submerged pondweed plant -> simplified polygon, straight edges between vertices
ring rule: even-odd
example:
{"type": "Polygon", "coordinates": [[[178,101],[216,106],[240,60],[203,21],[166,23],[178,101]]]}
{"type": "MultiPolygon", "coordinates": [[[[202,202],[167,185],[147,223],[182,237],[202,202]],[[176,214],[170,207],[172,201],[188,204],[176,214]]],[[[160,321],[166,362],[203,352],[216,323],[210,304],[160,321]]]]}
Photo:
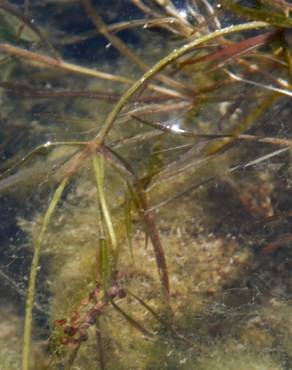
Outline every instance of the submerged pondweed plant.
{"type": "MultiPolygon", "coordinates": [[[[1,149],[4,160],[1,167],[0,189],[5,205],[19,207],[19,214],[13,216],[24,235],[14,247],[10,245],[12,266],[17,253],[23,253],[26,262],[32,255],[25,289],[11,277],[11,272],[4,266],[0,276],[20,295],[26,297],[22,340],[18,337],[16,349],[22,347],[22,370],[43,369],[136,369],[289,369],[292,365],[290,351],[292,341],[291,322],[291,206],[289,196],[291,185],[291,145],[289,121],[291,114],[291,5],[285,1],[227,1],[189,0],[178,2],[167,0],[100,2],[85,0],[74,2],[45,0],[41,3],[27,1],[17,6],[7,1],[0,1],[2,130],[1,149]]],[[[0,362],[11,368],[11,349],[5,351],[5,338],[0,362]]]]}

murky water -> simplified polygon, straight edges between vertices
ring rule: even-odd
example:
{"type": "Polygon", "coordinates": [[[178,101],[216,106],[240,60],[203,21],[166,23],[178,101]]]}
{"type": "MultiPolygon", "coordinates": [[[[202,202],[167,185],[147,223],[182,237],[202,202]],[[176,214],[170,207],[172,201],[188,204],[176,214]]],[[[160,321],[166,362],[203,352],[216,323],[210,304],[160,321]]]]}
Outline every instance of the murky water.
{"type": "Polygon", "coordinates": [[[289,4],[276,5],[264,1],[261,6],[246,2],[243,9],[233,9],[227,1],[223,9],[217,1],[125,1],[48,1],[0,3],[1,109],[0,151],[2,159],[0,185],[1,207],[1,255],[0,278],[1,299],[0,370],[18,369],[185,370],[278,370],[292,369],[291,248],[291,51],[289,47],[289,4]],[[262,19],[264,14],[272,25],[259,23],[220,32],[225,27],[262,19]]]}

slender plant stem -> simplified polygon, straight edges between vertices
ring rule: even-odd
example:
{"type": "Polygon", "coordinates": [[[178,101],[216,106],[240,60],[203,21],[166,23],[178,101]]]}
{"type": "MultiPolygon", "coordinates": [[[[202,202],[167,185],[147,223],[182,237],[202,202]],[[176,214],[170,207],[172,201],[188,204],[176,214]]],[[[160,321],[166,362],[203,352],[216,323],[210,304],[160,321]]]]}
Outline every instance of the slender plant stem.
{"type": "Polygon", "coordinates": [[[154,333],[152,333],[147,329],[143,326],[135,319],[130,315],[127,313],[119,306],[112,300],[111,299],[111,303],[114,308],[126,319],[126,321],[130,323],[133,327],[139,331],[144,335],[149,338],[153,338],[154,337],[154,333]]]}
{"type": "Polygon", "coordinates": [[[49,46],[48,47],[55,59],[59,59],[58,55],[54,47],[49,41],[41,30],[36,26],[35,22],[34,22],[30,19],[26,15],[19,11],[17,7],[13,5],[9,2],[5,0],[0,0],[0,7],[20,20],[23,24],[24,25],[35,33],[45,45],[49,46]]]}
{"type": "Polygon", "coordinates": [[[45,143],[37,146],[32,150],[25,155],[19,160],[15,163],[11,165],[9,165],[7,169],[0,173],[0,179],[1,179],[16,169],[18,167],[23,164],[27,161],[32,157],[37,154],[42,150],[57,146],[83,146],[87,145],[87,142],[76,141],[72,142],[68,141],[69,142],[64,142],[58,141],[60,142],[53,142],[49,141],[45,143]]]}
{"type": "Polygon", "coordinates": [[[100,316],[97,316],[96,321],[96,334],[97,348],[98,356],[99,360],[100,370],[105,370],[106,368],[105,363],[105,359],[103,345],[103,340],[101,331],[100,316]]]}
{"type": "MultiPolygon", "coordinates": [[[[135,119],[140,122],[167,133],[171,133],[177,136],[190,137],[196,138],[223,139],[254,142],[269,144],[289,147],[292,146],[292,141],[291,139],[272,137],[263,137],[255,135],[245,134],[238,134],[234,133],[226,134],[199,134],[188,131],[181,130],[180,132],[173,131],[170,127],[164,125],[160,122],[154,122],[148,121],[137,116],[131,116],[135,119]]],[[[263,110],[266,110],[268,106],[264,105],[263,110]]]]}
{"type": "MultiPolygon", "coordinates": [[[[71,73],[107,80],[113,82],[117,82],[127,84],[133,84],[134,80],[121,76],[115,75],[89,68],[66,62],[62,60],[58,59],[58,60],[42,54],[37,53],[18,47],[8,44],[0,43],[0,51],[12,55],[25,59],[31,62],[35,62],[50,68],[52,68],[71,73]]],[[[185,98],[186,96],[179,92],[162,86],[158,86],[150,84],[148,88],[154,91],[174,97],[181,98],[185,98]]]]}
{"type": "Polygon", "coordinates": [[[236,125],[231,131],[231,137],[226,137],[222,139],[217,140],[208,144],[204,150],[209,156],[218,152],[222,149],[228,144],[232,142],[236,136],[240,135],[243,132],[250,128],[255,121],[270,108],[270,107],[281,95],[274,93],[265,98],[262,102],[257,105],[248,116],[238,123],[236,125]]]}
{"type": "Polygon", "coordinates": [[[131,83],[131,80],[121,76],[118,76],[81,66],[52,58],[46,55],[40,54],[21,48],[9,44],[0,44],[0,50],[3,52],[35,62],[45,65],[49,67],[65,71],[72,73],[85,75],[91,77],[99,78],[116,82],[126,83],[127,84],[131,83]]]}
{"type": "Polygon", "coordinates": [[[97,186],[98,195],[102,213],[108,233],[113,251],[113,267],[115,267],[117,260],[118,249],[118,245],[116,236],[110,213],[107,203],[105,194],[104,189],[104,175],[103,156],[98,155],[94,153],[92,157],[97,186]]]}
{"type": "MultiPolygon", "coordinates": [[[[135,65],[137,65],[142,72],[146,72],[149,68],[136,54],[125,45],[123,41],[109,31],[107,26],[102,19],[97,13],[94,6],[92,4],[91,0],[82,0],[83,5],[89,17],[100,33],[109,40],[109,42],[113,45],[135,65]]],[[[156,78],[162,82],[169,85],[173,88],[185,90],[188,88],[192,91],[194,89],[193,86],[188,85],[188,86],[173,79],[168,76],[162,75],[157,75],[156,78]]]]}
{"type": "Polygon", "coordinates": [[[147,195],[142,185],[127,162],[122,158],[105,146],[101,146],[100,151],[108,162],[112,164],[131,185],[137,197],[140,209],[141,217],[144,221],[146,227],[147,235],[150,239],[153,247],[156,262],[161,283],[167,302],[169,299],[169,292],[170,290],[167,263],[163,247],[160,239],[160,235],[156,223],[155,212],[147,212],[150,207],[147,195]]]}
{"type": "Polygon", "coordinates": [[[180,57],[189,52],[197,46],[205,42],[207,42],[221,36],[227,35],[236,32],[258,28],[262,28],[270,26],[269,24],[264,22],[250,22],[242,24],[227,27],[213,32],[207,35],[202,36],[185,45],[178,49],[173,50],[172,52],[162,59],[151,68],[139,79],[129,88],[121,98],[108,116],[103,126],[98,133],[95,139],[98,142],[103,142],[105,138],[109,132],[117,117],[125,105],[134,94],[151,78],[158,73],[165,67],[180,57]]]}
{"type": "Polygon", "coordinates": [[[96,12],[95,8],[90,0],[81,0],[84,8],[88,16],[98,31],[112,43],[121,53],[121,54],[126,56],[132,63],[137,65],[140,69],[144,70],[147,69],[147,65],[124,44],[116,35],[109,32],[107,25],[103,21],[101,17],[96,12]]]}
{"type": "Polygon", "coordinates": [[[36,282],[37,274],[39,266],[39,262],[44,236],[48,227],[50,221],[56,207],[60,199],[65,187],[68,182],[68,178],[64,178],[61,182],[57,188],[50,203],[45,215],[42,223],[41,230],[37,238],[35,243],[33,257],[32,261],[27,294],[26,305],[25,321],[24,326],[23,343],[22,354],[22,370],[30,370],[30,356],[31,352],[32,332],[32,313],[34,304],[36,288],[36,282]]]}

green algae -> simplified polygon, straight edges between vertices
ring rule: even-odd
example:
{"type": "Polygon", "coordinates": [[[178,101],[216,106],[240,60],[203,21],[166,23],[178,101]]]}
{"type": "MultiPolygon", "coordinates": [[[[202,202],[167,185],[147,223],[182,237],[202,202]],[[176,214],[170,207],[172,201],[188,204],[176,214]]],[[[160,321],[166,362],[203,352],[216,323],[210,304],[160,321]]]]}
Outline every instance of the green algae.
{"type": "MultiPolygon", "coordinates": [[[[85,75],[100,76],[97,72],[77,64],[45,58],[43,52],[26,54],[27,61],[40,63],[42,67],[23,67],[21,61],[10,76],[20,76],[29,86],[9,85],[13,93],[29,93],[31,100],[20,102],[19,111],[32,113],[40,93],[46,94],[45,107],[61,114],[48,116],[46,123],[39,119],[35,129],[54,135],[39,149],[45,153],[40,157],[34,150],[28,161],[24,155],[4,172],[0,187],[14,191],[10,186],[21,187],[14,195],[20,200],[33,189],[35,182],[40,186],[40,198],[47,198],[46,191],[52,190],[61,179],[70,176],[70,182],[60,200],[44,236],[39,230],[47,228],[47,222],[42,221],[47,208],[46,201],[30,195],[41,207],[30,215],[19,216],[18,224],[26,234],[28,246],[37,238],[42,249],[41,268],[47,272],[37,292],[43,289],[50,298],[47,321],[50,327],[47,349],[43,354],[44,368],[53,369],[207,369],[286,369],[290,363],[291,334],[283,322],[290,322],[289,293],[291,289],[289,269],[290,249],[283,247],[272,256],[260,253],[260,249],[289,232],[289,220],[279,227],[273,217],[285,212],[284,202],[288,203],[289,186],[279,175],[286,176],[290,162],[289,151],[277,153],[276,140],[268,145],[237,139],[249,129],[255,137],[277,136],[280,132],[274,121],[283,121],[287,134],[289,130],[286,124],[290,109],[286,107],[287,97],[267,94],[259,88],[256,101],[246,93],[246,86],[230,80],[226,84],[225,61],[219,71],[206,71],[203,65],[184,68],[174,81],[173,62],[188,52],[196,53],[196,46],[202,43],[208,51],[210,39],[218,49],[225,48],[225,41],[217,36],[225,36],[236,46],[237,37],[248,37],[241,31],[275,24],[275,16],[270,23],[247,23],[213,31],[211,27],[188,41],[189,29],[196,30],[194,19],[182,21],[171,1],[157,8],[177,18],[175,23],[158,23],[163,30],[180,35],[184,39],[173,50],[171,37],[159,62],[151,58],[151,45],[147,46],[147,63],[153,64],[142,77],[125,65],[120,68],[128,76],[122,81],[136,80],[123,96],[114,76],[111,82],[89,81],[85,75]],[[40,86],[46,80],[67,86],[68,90],[85,89],[83,99],[67,101],[63,91],[52,88],[55,97],[49,98],[49,90],[40,86]],[[91,88],[103,90],[113,88],[104,102],[88,99],[91,88]],[[41,166],[44,171],[39,179],[30,179],[31,174],[41,166]],[[223,87],[224,101],[218,101],[216,84],[223,87]],[[62,76],[65,71],[77,72],[79,76],[62,76]],[[58,72],[43,68],[58,65],[58,72]],[[76,143],[72,150],[61,143],[76,143]],[[39,82],[34,90],[32,79],[39,82]],[[32,74],[31,79],[27,77],[26,69],[32,74]],[[233,39],[230,32],[239,32],[233,39]],[[71,133],[73,123],[77,134],[71,133]],[[77,115],[70,120],[72,110],[77,115]],[[194,89],[189,82],[198,83],[194,89]],[[60,157],[61,164],[53,162],[60,157]],[[236,109],[238,99],[243,100],[236,109]],[[112,100],[119,101],[114,107],[112,100]]],[[[257,78],[287,79],[287,71],[284,54],[281,50],[277,52],[267,43],[265,47],[265,76],[257,69],[257,78]]],[[[245,68],[253,79],[257,55],[249,54],[243,59],[235,58],[232,52],[233,66],[238,74],[245,68]]],[[[4,45],[1,50],[20,57],[25,56],[22,49],[4,45]]],[[[290,20],[282,17],[280,27],[286,27],[290,20]]],[[[119,67],[118,62],[113,62],[111,73],[119,67]]],[[[9,363],[11,354],[2,352],[9,363]]],[[[35,339],[41,328],[35,325],[35,339]]],[[[109,38],[107,28],[102,33],[109,38]]],[[[9,94],[3,98],[11,102],[9,94]]],[[[31,302],[26,309],[32,311],[31,302]]],[[[284,145],[290,146],[288,138],[284,145]]]]}

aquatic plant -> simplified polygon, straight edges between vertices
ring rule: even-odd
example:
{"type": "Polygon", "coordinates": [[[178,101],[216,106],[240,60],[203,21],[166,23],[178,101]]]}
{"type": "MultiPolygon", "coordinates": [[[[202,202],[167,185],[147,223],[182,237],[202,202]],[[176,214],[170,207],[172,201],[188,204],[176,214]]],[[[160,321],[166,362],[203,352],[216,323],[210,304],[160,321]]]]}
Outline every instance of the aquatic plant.
{"type": "MultiPolygon", "coordinates": [[[[47,269],[48,281],[41,286],[52,294],[45,316],[52,330],[47,348],[48,361],[42,368],[87,369],[96,368],[96,360],[100,369],[127,369],[214,368],[213,358],[220,358],[221,368],[243,367],[245,363],[228,365],[229,351],[244,342],[246,347],[242,354],[248,367],[269,366],[278,369],[282,360],[270,355],[274,344],[259,330],[244,331],[244,327],[255,306],[265,304],[268,294],[264,287],[259,299],[256,290],[258,276],[275,278],[275,264],[290,253],[284,247],[268,270],[265,266],[270,255],[258,252],[272,252],[291,241],[288,224],[277,228],[277,221],[289,216],[289,206],[284,207],[290,185],[277,179],[279,173],[289,171],[291,139],[281,136],[280,121],[287,133],[291,94],[291,6],[286,2],[255,1],[254,7],[231,1],[186,1],[181,8],[170,0],[132,1],[128,6],[138,9],[141,19],[106,24],[101,15],[109,14],[89,0],[83,0],[76,5],[59,2],[55,10],[57,16],[73,9],[83,22],[87,19],[95,28],[85,34],[69,36],[60,31],[57,22],[38,24],[39,6],[50,9],[50,2],[44,1],[42,5],[26,2],[23,10],[4,0],[0,2],[3,22],[1,33],[2,76],[0,86],[4,91],[4,112],[7,116],[3,139],[8,158],[2,165],[0,189],[3,194],[13,191],[19,203],[37,185],[43,198],[48,191],[53,195],[42,215],[33,209],[33,216],[20,215],[18,223],[33,247],[26,297],[22,355],[22,370],[32,369],[31,355],[34,307],[40,307],[36,299],[38,270],[47,269]],[[100,69],[66,60],[66,45],[83,43],[99,35],[107,40],[109,46],[118,50],[126,63],[113,58],[112,67],[106,71],[106,53],[102,46],[100,69]],[[36,112],[38,121],[23,130],[31,135],[32,147],[17,148],[9,141],[16,135],[8,129],[11,118],[36,112]],[[125,31],[137,38],[137,53],[117,33],[125,31]],[[46,134],[44,143],[35,145],[35,136],[46,134]],[[257,348],[251,348],[256,335],[263,339],[257,348]],[[17,96],[18,110],[8,107],[17,96]],[[218,336],[224,336],[225,347],[217,342],[218,336]],[[258,356],[264,347],[267,356],[258,356]],[[151,31],[156,39],[149,43],[151,31]],[[40,99],[45,99],[45,104],[36,105],[40,99]],[[70,117],[73,109],[78,117],[70,117]],[[120,68],[121,74],[112,73],[120,68]]],[[[276,286],[288,293],[288,266],[283,265],[284,277],[276,286]]],[[[87,47],[86,52],[95,56],[95,47],[87,47]]],[[[278,342],[279,353],[287,346],[278,342]]],[[[43,205],[35,195],[35,202],[43,205]]]]}

